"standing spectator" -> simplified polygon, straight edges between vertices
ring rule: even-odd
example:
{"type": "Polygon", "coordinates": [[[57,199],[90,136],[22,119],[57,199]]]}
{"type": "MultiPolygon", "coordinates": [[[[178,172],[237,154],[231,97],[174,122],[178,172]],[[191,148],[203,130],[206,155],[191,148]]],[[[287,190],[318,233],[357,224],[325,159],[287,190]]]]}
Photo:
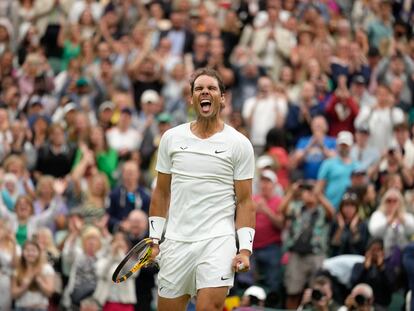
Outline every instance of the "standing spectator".
{"type": "Polygon", "coordinates": [[[317,179],[319,169],[323,161],[328,158],[335,156],[336,154],[335,150],[336,144],[335,138],[326,135],[328,128],[326,120],[323,116],[317,116],[312,119],[311,123],[312,135],[310,136],[301,137],[298,142],[291,158],[293,168],[299,170],[299,175],[303,177],[303,179],[317,179]]]}
{"type": "Polygon", "coordinates": [[[128,223],[128,216],[131,211],[137,209],[142,209],[147,215],[149,211],[150,195],[147,189],[139,184],[140,176],[140,170],[138,164],[132,161],[128,161],[123,164],[122,170],[121,185],[115,188],[110,195],[110,204],[108,209],[108,213],[110,217],[109,222],[109,227],[112,232],[114,232],[118,229],[127,229],[128,223]]]}
{"type": "Polygon", "coordinates": [[[329,121],[329,130],[328,134],[335,137],[341,131],[347,131],[354,132],[354,121],[359,112],[359,108],[350,93],[346,84],[346,80],[345,76],[340,76],[338,79],[338,85],[330,100],[329,100],[325,109],[327,118],[329,121]]]}
{"type": "MultiPolygon", "coordinates": [[[[156,285],[155,283],[155,279],[158,268],[151,266],[144,269],[141,269],[139,274],[135,280],[136,297],[138,302],[135,306],[135,311],[152,311],[153,290],[156,285]]],[[[139,242],[148,235],[148,216],[143,210],[135,209],[130,212],[123,230],[125,233],[131,247],[139,242]]]]}
{"type": "Polygon", "coordinates": [[[331,227],[330,239],[331,257],[347,254],[356,254],[363,255],[368,239],[368,228],[366,223],[360,219],[358,212],[359,200],[356,194],[351,192],[346,192],[342,198],[336,218],[331,227]]]}
{"type": "Polygon", "coordinates": [[[355,143],[351,146],[350,156],[352,160],[359,163],[359,169],[367,170],[375,164],[380,160],[380,154],[377,149],[373,147],[368,145],[370,134],[370,130],[368,125],[362,125],[355,129],[355,143]]]}
{"type": "Polygon", "coordinates": [[[373,239],[368,243],[365,255],[365,261],[362,263],[356,263],[352,270],[351,279],[351,283],[353,287],[358,284],[365,283],[372,287],[374,294],[375,310],[383,311],[388,310],[388,307],[391,302],[393,285],[395,278],[393,273],[387,266],[385,259],[383,244],[382,239],[373,239]]]}
{"type": "Polygon", "coordinates": [[[51,224],[59,211],[59,205],[58,201],[62,199],[61,195],[63,194],[64,187],[58,182],[55,187],[57,195],[56,202],[52,203],[49,209],[38,215],[34,215],[34,210],[31,198],[27,196],[21,196],[17,199],[14,212],[9,211],[0,201],[0,216],[6,219],[10,222],[11,230],[15,234],[17,243],[21,246],[25,243],[26,240],[30,239],[39,227],[51,224]]]}
{"type": "Polygon", "coordinates": [[[74,153],[73,147],[66,142],[66,141],[64,128],[59,124],[52,124],[49,129],[48,141],[38,150],[38,156],[35,169],[36,173],[35,174],[38,179],[43,174],[44,174],[59,178],[64,177],[69,173],[72,165],[74,153]]]}
{"type": "Polygon", "coordinates": [[[141,143],[142,139],[142,135],[139,131],[132,127],[132,109],[126,107],[121,110],[121,114],[120,119],[116,127],[109,129],[106,134],[108,142],[109,147],[117,151],[120,158],[123,159],[127,159],[133,153],[137,151],[141,143]]]}
{"type": "Polygon", "coordinates": [[[393,126],[404,121],[404,115],[402,109],[392,106],[394,105],[389,88],[385,85],[381,84],[377,86],[376,92],[377,104],[371,107],[368,106],[362,107],[355,121],[355,127],[357,128],[366,125],[368,125],[370,133],[369,145],[376,148],[381,154],[392,139],[392,134],[393,126]],[[378,124],[382,124],[379,128],[378,124]]]}
{"type": "Polygon", "coordinates": [[[0,290],[2,294],[0,300],[0,305],[3,310],[11,310],[12,303],[11,286],[11,279],[13,272],[17,265],[19,257],[20,248],[17,246],[14,234],[12,232],[7,221],[3,219],[0,219],[0,290]]]}
{"type": "Polygon", "coordinates": [[[318,176],[317,191],[324,191],[326,196],[330,201],[333,206],[337,209],[342,197],[350,183],[351,172],[358,166],[357,162],[354,162],[350,156],[350,151],[353,144],[353,137],[351,132],[345,131],[341,131],[338,135],[336,143],[337,147],[337,156],[323,161],[318,172],[318,176]]]}
{"type": "Polygon", "coordinates": [[[367,33],[369,41],[369,45],[379,49],[383,48],[387,43],[389,44],[392,39],[393,30],[392,29],[392,6],[391,1],[387,0],[381,0],[375,18],[368,26],[367,33]]]}
{"type": "Polygon", "coordinates": [[[126,254],[129,248],[128,242],[125,236],[122,232],[119,232],[114,235],[110,246],[110,250],[107,256],[99,258],[96,264],[96,275],[98,279],[96,288],[92,296],[103,306],[103,310],[108,311],[122,310],[127,311],[134,311],[134,304],[138,304],[135,292],[135,278],[138,274],[134,274],[132,278],[128,279],[124,282],[117,284],[112,281],[112,276],[117,266],[126,254]]]}
{"type": "MultiPolygon", "coordinates": [[[[290,103],[286,117],[284,125],[285,129],[290,134],[289,141],[290,145],[295,145],[301,137],[307,136],[312,133],[312,121],[315,117],[319,115],[323,115],[324,109],[316,97],[315,87],[313,83],[306,80],[302,85],[302,89],[300,98],[298,103],[290,103]]],[[[325,134],[328,130],[327,125],[326,126],[325,134]]]]}
{"type": "Polygon", "coordinates": [[[15,305],[17,311],[22,310],[32,310],[47,311],[49,304],[49,298],[52,294],[54,290],[54,270],[48,263],[44,261],[44,254],[37,243],[29,240],[23,246],[21,259],[12,278],[11,290],[15,305]]]}
{"type": "Polygon", "coordinates": [[[266,169],[261,172],[260,179],[260,192],[253,197],[257,207],[256,212],[256,232],[253,245],[254,251],[252,261],[255,271],[259,278],[259,283],[263,283],[264,287],[273,292],[279,292],[282,282],[280,262],[282,255],[282,244],[281,231],[283,228],[284,218],[279,209],[279,205],[281,201],[280,197],[274,195],[274,191],[277,181],[277,176],[272,170],[266,169]]]}
{"type": "Polygon", "coordinates": [[[408,244],[410,236],[414,233],[414,216],[406,211],[404,199],[400,192],[395,189],[389,189],[383,196],[380,204],[376,212],[374,212],[369,221],[369,228],[370,234],[374,237],[383,239],[384,243],[384,248],[385,258],[389,258],[391,256],[399,256],[402,249],[408,244]]]}
{"type": "Polygon", "coordinates": [[[350,91],[354,99],[354,100],[360,108],[364,107],[365,106],[371,106],[375,105],[376,101],[375,97],[371,94],[370,93],[367,88],[367,83],[368,81],[364,76],[360,75],[355,75],[352,79],[351,84],[350,91]]]}
{"type": "Polygon", "coordinates": [[[67,286],[66,286],[63,299],[63,306],[70,307],[74,310],[78,310],[81,302],[85,299],[93,295],[97,282],[96,266],[98,258],[101,257],[107,246],[106,243],[110,237],[107,232],[103,235],[103,232],[94,226],[83,227],[76,227],[72,226],[66,239],[62,253],[63,261],[70,266],[70,274],[67,286]],[[80,241],[81,246],[77,245],[80,241]]]}
{"type": "Polygon", "coordinates": [[[274,94],[272,80],[266,76],[259,78],[257,85],[257,96],[248,99],[244,104],[242,114],[244,119],[250,130],[250,138],[255,149],[256,154],[261,154],[265,145],[266,134],[272,127],[283,127],[284,119],[286,113],[287,107],[285,99],[278,97],[274,94]]]}
{"type": "Polygon", "coordinates": [[[414,167],[414,144],[410,138],[409,128],[407,123],[403,122],[404,123],[395,124],[393,128],[395,141],[396,142],[395,147],[396,151],[399,151],[402,156],[403,166],[410,170],[414,167]]]}
{"type": "Polygon", "coordinates": [[[310,277],[321,267],[327,251],[328,243],[328,232],[329,228],[328,223],[334,217],[334,209],[327,199],[320,193],[315,193],[313,183],[295,183],[284,198],[280,206],[280,210],[285,216],[288,222],[286,238],[284,245],[289,252],[289,258],[285,273],[284,282],[287,291],[286,308],[293,309],[297,307],[301,299],[302,292],[310,277]],[[299,196],[299,201],[294,201],[294,196],[299,196]]]}

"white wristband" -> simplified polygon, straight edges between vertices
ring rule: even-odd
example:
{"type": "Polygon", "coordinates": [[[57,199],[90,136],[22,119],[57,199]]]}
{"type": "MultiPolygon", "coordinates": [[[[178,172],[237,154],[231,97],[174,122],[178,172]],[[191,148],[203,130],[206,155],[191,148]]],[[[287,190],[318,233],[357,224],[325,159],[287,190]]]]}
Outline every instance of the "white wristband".
{"type": "Polygon", "coordinates": [[[166,222],[166,218],[156,216],[152,216],[150,217],[149,218],[149,237],[152,238],[160,240],[162,236],[164,228],[165,222],[166,222]]]}
{"type": "Polygon", "coordinates": [[[252,254],[253,253],[252,248],[253,250],[253,242],[255,234],[255,229],[248,227],[243,227],[239,229],[238,228],[237,233],[239,244],[239,251],[243,249],[249,250],[252,254]]]}

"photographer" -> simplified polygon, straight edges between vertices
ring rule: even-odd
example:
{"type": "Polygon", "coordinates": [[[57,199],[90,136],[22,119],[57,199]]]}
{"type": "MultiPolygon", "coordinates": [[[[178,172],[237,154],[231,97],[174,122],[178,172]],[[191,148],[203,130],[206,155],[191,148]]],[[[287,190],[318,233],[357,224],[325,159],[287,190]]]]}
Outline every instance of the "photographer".
{"type": "Polygon", "coordinates": [[[382,239],[375,238],[368,244],[364,262],[355,264],[352,270],[351,277],[351,284],[354,286],[361,283],[365,283],[372,287],[374,294],[375,310],[387,310],[392,298],[392,291],[394,284],[395,276],[393,272],[389,267],[385,259],[384,246],[382,239]]]}
{"type": "Polygon", "coordinates": [[[288,192],[281,202],[280,209],[287,219],[287,223],[286,230],[284,234],[284,244],[289,251],[289,260],[286,269],[284,281],[287,292],[286,309],[295,309],[299,305],[303,289],[311,276],[321,267],[326,254],[328,243],[329,222],[333,219],[334,209],[327,199],[320,193],[315,193],[314,188],[314,183],[308,181],[293,184],[292,188],[288,192]]]}
{"type": "Polygon", "coordinates": [[[324,276],[318,276],[311,282],[311,287],[306,289],[303,296],[301,305],[299,306],[298,310],[305,310],[320,311],[336,311],[339,307],[333,299],[332,282],[328,277],[324,276]]]}
{"type": "Polygon", "coordinates": [[[364,283],[360,283],[353,288],[351,294],[347,297],[345,301],[345,305],[341,307],[338,311],[349,311],[353,310],[360,311],[373,311],[374,309],[373,303],[374,303],[373,289],[369,285],[364,283]]]}

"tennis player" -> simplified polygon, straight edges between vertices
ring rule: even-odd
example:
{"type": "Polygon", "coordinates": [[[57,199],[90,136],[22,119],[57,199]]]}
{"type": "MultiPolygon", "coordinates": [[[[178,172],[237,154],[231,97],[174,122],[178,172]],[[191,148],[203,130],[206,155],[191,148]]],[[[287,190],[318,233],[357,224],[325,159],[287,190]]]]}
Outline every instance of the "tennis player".
{"type": "Polygon", "coordinates": [[[231,127],[224,123],[219,114],[224,105],[224,85],[217,72],[211,69],[199,69],[194,74],[191,81],[191,101],[197,116],[196,121],[180,125],[167,131],[162,137],[159,148],[156,168],[158,172],[157,181],[151,201],[149,223],[149,235],[154,241],[153,258],[159,254],[160,271],[158,275],[158,311],[184,311],[191,296],[197,296],[196,310],[222,310],[229,288],[233,285],[235,272],[248,271],[255,230],[255,207],[251,198],[254,169],[254,158],[253,147],[247,138],[231,127]],[[165,234],[165,240],[158,246],[168,215],[165,234]],[[236,246],[236,234],[239,242],[238,250],[236,246]]]}

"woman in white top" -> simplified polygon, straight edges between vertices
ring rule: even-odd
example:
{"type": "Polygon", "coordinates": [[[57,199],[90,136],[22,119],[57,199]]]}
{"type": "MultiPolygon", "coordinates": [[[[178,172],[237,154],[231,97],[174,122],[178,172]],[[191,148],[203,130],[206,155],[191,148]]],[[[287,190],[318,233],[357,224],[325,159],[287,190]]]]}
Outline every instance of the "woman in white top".
{"type": "Polygon", "coordinates": [[[396,246],[400,251],[408,242],[411,235],[414,234],[414,216],[411,214],[406,212],[405,201],[400,191],[396,189],[392,188],[387,190],[383,196],[380,204],[376,211],[373,213],[369,222],[369,231],[372,236],[378,238],[382,238],[384,241],[385,256],[389,258],[396,246]]]}
{"type": "Polygon", "coordinates": [[[4,219],[0,219],[0,292],[2,293],[0,296],[0,310],[11,310],[11,300],[10,281],[13,271],[17,264],[19,247],[16,244],[14,234],[10,231],[9,224],[4,219]]]}
{"type": "Polygon", "coordinates": [[[52,294],[54,290],[54,269],[46,262],[45,257],[37,243],[29,240],[25,242],[20,260],[11,282],[11,288],[12,296],[15,301],[15,310],[18,311],[32,310],[41,311],[47,311],[49,304],[49,298],[52,294]]]}
{"type": "Polygon", "coordinates": [[[97,286],[93,296],[103,307],[103,311],[119,310],[121,309],[125,311],[134,311],[134,306],[137,302],[135,290],[135,277],[139,274],[136,273],[129,279],[124,282],[117,284],[113,283],[112,279],[112,275],[120,261],[124,258],[129,248],[129,245],[123,232],[117,232],[114,236],[111,245],[111,252],[106,256],[99,259],[96,265],[96,271],[98,278],[97,286]]]}

